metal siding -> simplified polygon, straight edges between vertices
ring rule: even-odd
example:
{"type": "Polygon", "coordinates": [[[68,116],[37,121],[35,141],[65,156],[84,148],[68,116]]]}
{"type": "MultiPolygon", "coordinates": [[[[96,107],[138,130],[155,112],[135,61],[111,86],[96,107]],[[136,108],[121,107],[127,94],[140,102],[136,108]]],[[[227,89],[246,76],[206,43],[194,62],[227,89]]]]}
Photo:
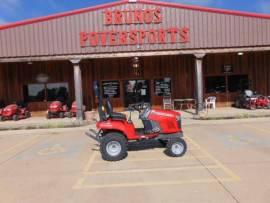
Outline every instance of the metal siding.
{"type": "MultiPolygon", "coordinates": [[[[163,22],[161,24],[119,25],[107,26],[103,25],[102,9],[70,16],[60,18],[42,22],[15,27],[0,31],[0,58],[7,57],[13,57],[55,55],[61,55],[101,53],[137,51],[169,50],[182,49],[213,48],[239,47],[252,46],[270,45],[270,20],[252,17],[248,17],[202,11],[198,11],[181,8],[176,8],[162,7],[163,22]],[[156,29],[160,28],[183,27],[184,25],[190,28],[190,42],[186,44],[177,43],[173,44],[144,44],[140,46],[135,45],[96,47],[88,47],[80,48],[79,33],[81,32],[121,30],[128,31],[134,29],[148,29],[152,28],[156,29]]],[[[151,5],[145,5],[143,3],[129,4],[128,3],[110,8],[123,10],[127,9],[142,8],[154,8],[157,6],[151,5]]],[[[170,41],[168,35],[166,40],[170,41]]]]}

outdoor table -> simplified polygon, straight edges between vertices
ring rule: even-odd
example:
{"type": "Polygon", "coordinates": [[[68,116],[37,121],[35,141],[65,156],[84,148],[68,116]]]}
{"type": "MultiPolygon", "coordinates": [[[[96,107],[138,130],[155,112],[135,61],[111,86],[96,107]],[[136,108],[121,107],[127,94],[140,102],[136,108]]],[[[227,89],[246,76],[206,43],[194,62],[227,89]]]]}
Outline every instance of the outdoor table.
{"type": "Polygon", "coordinates": [[[173,101],[175,109],[177,109],[178,106],[178,109],[182,110],[183,106],[186,106],[187,109],[191,109],[195,104],[195,99],[191,98],[187,98],[183,99],[174,99],[173,101]],[[176,105],[177,104],[179,105],[176,105]]]}

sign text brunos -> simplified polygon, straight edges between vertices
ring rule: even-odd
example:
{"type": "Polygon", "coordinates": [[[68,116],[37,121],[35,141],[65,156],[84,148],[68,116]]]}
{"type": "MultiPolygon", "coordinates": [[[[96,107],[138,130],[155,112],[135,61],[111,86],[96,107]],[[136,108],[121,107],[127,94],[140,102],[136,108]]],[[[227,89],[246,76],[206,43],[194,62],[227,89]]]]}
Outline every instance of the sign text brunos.
{"type": "Polygon", "coordinates": [[[80,32],[80,46],[82,47],[93,46],[91,47],[102,46],[114,46],[131,45],[154,44],[179,43],[185,43],[189,42],[189,28],[185,27],[158,28],[142,29],[138,29],[134,27],[130,28],[130,30],[126,31],[127,29],[123,28],[119,30],[110,29],[110,27],[114,27],[114,28],[118,25],[132,25],[143,24],[147,25],[152,24],[159,24],[163,22],[162,12],[161,8],[155,8],[153,9],[145,9],[123,10],[107,10],[103,12],[103,24],[108,27],[108,31],[103,31],[95,32],[97,31],[87,32],[80,32]]]}

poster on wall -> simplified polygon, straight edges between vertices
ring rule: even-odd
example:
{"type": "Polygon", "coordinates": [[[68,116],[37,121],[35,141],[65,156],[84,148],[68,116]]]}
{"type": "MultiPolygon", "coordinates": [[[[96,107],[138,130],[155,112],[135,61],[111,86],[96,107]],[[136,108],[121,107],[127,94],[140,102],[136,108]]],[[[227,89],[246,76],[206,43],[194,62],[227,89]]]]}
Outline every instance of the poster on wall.
{"type": "Polygon", "coordinates": [[[155,95],[158,96],[170,96],[171,94],[171,78],[164,78],[160,79],[155,79],[154,81],[155,95]]]}
{"type": "Polygon", "coordinates": [[[120,96],[120,85],[119,81],[115,80],[116,81],[102,81],[102,87],[103,97],[105,98],[109,97],[114,98],[119,98],[120,96]]]}

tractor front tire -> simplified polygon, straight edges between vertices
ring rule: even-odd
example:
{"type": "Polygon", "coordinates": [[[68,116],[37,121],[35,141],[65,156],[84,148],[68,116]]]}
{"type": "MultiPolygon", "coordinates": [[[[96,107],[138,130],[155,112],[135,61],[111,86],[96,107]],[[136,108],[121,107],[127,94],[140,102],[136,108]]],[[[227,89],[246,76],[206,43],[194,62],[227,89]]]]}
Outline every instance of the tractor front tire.
{"type": "Polygon", "coordinates": [[[67,112],[66,115],[68,118],[72,118],[73,116],[71,112],[67,112]]]}
{"type": "Polygon", "coordinates": [[[13,121],[18,121],[19,119],[18,114],[17,116],[16,114],[12,116],[13,121]]]}
{"type": "Polygon", "coordinates": [[[52,117],[50,112],[48,112],[46,116],[47,119],[51,119],[52,117]]]}
{"type": "Polygon", "coordinates": [[[100,145],[100,151],[103,159],[107,161],[118,161],[124,159],[127,155],[127,141],[123,134],[114,132],[106,134],[104,137],[102,137],[100,145]]]}
{"type": "Polygon", "coordinates": [[[174,138],[169,140],[166,146],[166,153],[168,156],[175,157],[179,157],[183,156],[186,152],[187,148],[186,142],[183,139],[179,138],[174,138]]]}
{"type": "Polygon", "coordinates": [[[64,112],[60,112],[59,115],[60,118],[64,118],[65,116],[64,112]]]}
{"type": "Polygon", "coordinates": [[[27,118],[30,118],[31,116],[31,114],[28,110],[25,114],[26,119],[27,118]]]}

